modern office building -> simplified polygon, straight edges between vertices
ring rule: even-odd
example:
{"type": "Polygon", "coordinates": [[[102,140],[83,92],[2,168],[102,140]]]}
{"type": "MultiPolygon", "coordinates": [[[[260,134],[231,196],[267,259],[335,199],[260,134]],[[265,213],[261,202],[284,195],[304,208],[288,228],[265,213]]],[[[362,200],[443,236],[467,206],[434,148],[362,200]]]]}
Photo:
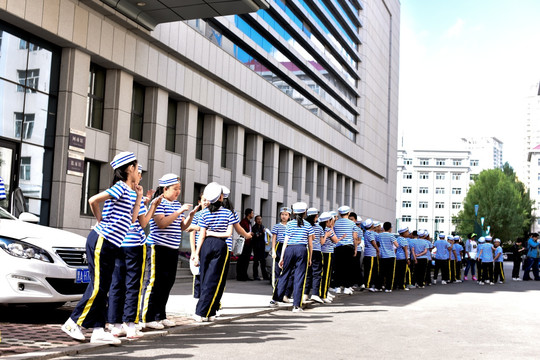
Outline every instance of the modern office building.
{"type": "Polygon", "coordinates": [[[503,142],[494,137],[467,137],[461,139],[464,144],[466,149],[470,151],[478,162],[482,169],[486,169],[503,168],[503,142]]]}
{"type": "Polygon", "coordinates": [[[216,181],[229,187],[237,210],[252,207],[268,227],[276,221],[278,208],[300,200],[326,211],[347,203],[362,216],[390,220],[395,214],[400,7],[398,0],[278,0],[194,1],[122,0],[9,0],[0,2],[0,115],[0,172],[10,192],[19,186],[28,200],[28,210],[40,216],[40,222],[86,235],[94,222],[87,204],[88,197],[108,187],[113,174],[108,164],[118,151],[134,151],[143,167],[143,188],[156,187],[158,179],[165,173],[179,173],[182,183],[181,202],[194,202],[206,183],[216,181]]]}
{"type": "Polygon", "coordinates": [[[535,220],[531,225],[531,232],[540,232],[540,212],[538,209],[540,202],[540,144],[533,148],[529,151],[527,159],[529,172],[531,174],[529,180],[529,184],[530,198],[535,202],[533,206],[537,209],[533,211],[533,215],[535,220]]]}
{"type": "MultiPolygon", "coordinates": [[[[525,110],[524,119],[525,121],[522,154],[522,158],[525,160],[529,159],[531,151],[536,151],[535,148],[540,142],[540,83],[537,83],[530,88],[531,95],[525,99],[525,110]]],[[[531,191],[531,196],[533,196],[535,178],[537,171],[531,168],[532,163],[530,161],[523,161],[523,166],[517,169],[516,170],[520,179],[531,191]]]]}

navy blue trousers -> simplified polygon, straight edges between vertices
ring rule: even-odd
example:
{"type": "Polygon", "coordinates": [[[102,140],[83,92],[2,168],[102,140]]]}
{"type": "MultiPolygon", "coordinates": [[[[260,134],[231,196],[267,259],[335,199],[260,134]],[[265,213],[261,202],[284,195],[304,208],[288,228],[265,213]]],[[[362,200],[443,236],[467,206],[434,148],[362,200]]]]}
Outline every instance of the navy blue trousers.
{"type": "Polygon", "coordinates": [[[335,253],[335,260],[334,273],[335,277],[334,281],[335,287],[352,287],[353,283],[354,259],[354,247],[351,245],[344,245],[340,246],[337,246],[334,251],[335,253]]]}
{"type": "Polygon", "coordinates": [[[321,281],[321,285],[319,289],[319,296],[323,299],[327,298],[328,291],[330,284],[332,274],[333,260],[333,253],[322,253],[322,268],[321,281]]]}
{"type": "Polygon", "coordinates": [[[106,322],[108,294],[111,282],[115,264],[115,260],[119,255],[121,249],[99,235],[95,231],[91,231],[87,238],[86,249],[90,281],[84,294],[70,316],[73,321],[85,328],[104,327],[106,322]]]}
{"type": "Polygon", "coordinates": [[[143,276],[144,250],[144,246],[135,246],[133,247],[121,247],[120,255],[116,260],[109,295],[108,322],[112,324],[124,322],[138,322],[138,310],[140,307],[140,297],[142,286],[141,280],[143,276]]]}
{"type": "Polygon", "coordinates": [[[293,296],[294,300],[293,305],[299,307],[302,305],[302,301],[307,273],[308,250],[306,245],[288,245],[283,256],[284,261],[283,268],[277,283],[276,291],[274,291],[273,300],[282,302],[286,291],[288,281],[289,277],[293,279],[293,296]]]}
{"type": "Polygon", "coordinates": [[[151,245],[147,250],[145,276],[146,280],[144,289],[141,313],[141,321],[145,322],[160,321],[166,318],[166,306],[170,293],[175,281],[178,262],[178,249],[175,249],[159,245],[151,245]]]}
{"type": "Polygon", "coordinates": [[[200,253],[200,296],[195,310],[196,315],[203,317],[208,317],[215,316],[217,310],[219,310],[221,298],[225,288],[230,260],[230,252],[224,239],[213,237],[207,237],[203,242],[200,253]]]}
{"type": "Polygon", "coordinates": [[[364,265],[364,273],[365,287],[367,288],[374,287],[380,290],[381,286],[379,280],[379,258],[376,256],[364,256],[363,267],[364,265]]]}
{"type": "Polygon", "coordinates": [[[201,284],[200,279],[200,275],[194,275],[193,278],[193,296],[195,299],[199,299],[200,297],[200,286],[201,284]]]}
{"type": "Polygon", "coordinates": [[[322,255],[321,251],[313,250],[312,265],[308,269],[306,284],[304,292],[305,294],[309,295],[310,293],[314,295],[319,295],[319,291],[321,283],[322,267],[322,255]]]}

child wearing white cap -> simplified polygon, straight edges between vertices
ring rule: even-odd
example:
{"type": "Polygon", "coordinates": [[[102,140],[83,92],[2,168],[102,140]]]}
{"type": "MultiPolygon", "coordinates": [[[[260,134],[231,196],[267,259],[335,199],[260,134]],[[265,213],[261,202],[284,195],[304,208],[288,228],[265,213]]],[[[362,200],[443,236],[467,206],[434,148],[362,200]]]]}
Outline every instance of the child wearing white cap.
{"type": "Polygon", "coordinates": [[[352,295],[353,291],[352,286],[353,286],[354,258],[357,253],[357,246],[359,242],[358,237],[358,229],[355,223],[348,218],[348,216],[351,210],[348,206],[342,206],[337,210],[341,217],[334,223],[334,231],[337,237],[342,239],[336,244],[335,253],[335,261],[334,282],[336,289],[336,293],[342,293],[352,295]]]}
{"type": "Polygon", "coordinates": [[[365,287],[371,292],[375,292],[382,287],[379,282],[379,261],[380,251],[376,240],[377,238],[377,233],[373,230],[374,224],[373,219],[367,219],[363,224],[366,230],[364,234],[365,238],[365,242],[364,259],[363,263],[364,267],[364,271],[365,287]]]}
{"type": "Polygon", "coordinates": [[[115,156],[111,164],[114,170],[113,182],[110,188],[90,198],[89,203],[91,210],[98,222],[87,238],[86,253],[89,266],[90,282],[83,296],[73,311],[70,317],[62,327],[63,331],[73,338],[82,341],[85,337],[80,327],[94,328],[91,339],[92,343],[117,344],[122,343],[110,333],[104,331],[109,287],[111,283],[116,259],[120,254],[120,247],[132,223],[136,221],[138,214],[143,192],[142,187],[138,186],[138,176],[137,160],[134,154],[130,152],[123,152],[115,156]],[[100,205],[104,202],[103,212],[100,209],[100,205]]]}
{"type": "Polygon", "coordinates": [[[335,245],[339,240],[333,231],[334,222],[335,222],[334,216],[332,216],[330,212],[323,212],[319,217],[319,224],[324,230],[324,235],[320,240],[321,244],[322,262],[321,284],[319,288],[319,296],[324,303],[331,303],[333,296],[328,292],[330,284],[334,262],[333,257],[335,245]]]}
{"type": "Polygon", "coordinates": [[[496,283],[503,284],[505,280],[503,265],[503,250],[501,244],[501,239],[495,238],[493,243],[494,245],[494,277],[493,282],[496,283]]]}
{"type": "Polygon", "coordinates": [[[314,208],[307,209],[307,220],[314,229],[314,235],[312,252],[310,256],[311,261],[311,265],[308,269],[306,284],[304,294],[304,301],[312,300],[323,304],[323,300],[319,297],[320,286],[321,284],[322,264],[321,239],[324,237],[324,230],[318,223],[319,214],[318,213],[318,209],[314,208]],[[312,298],[308,298],[310,293],[312,298]]]}
{"type": "Polygon", "coordinates": [[[272,284],[275,290],[277,280],[281,271],[279,266],[279,262],[281,258],[281,254],[283,245],[285,238],[286,226],[289,220],[292,213],[291,209],[287,207],[282,207],[280,210],[280,223],[274,225],[271,230],[272,234],[272,258],[274,259],[273,270],[273,275],[272,284]]]}
{"type": "Polygon", "coordinates": [[[141,319],[145,327],[159,329],[177,325],[174,321],[167,319],[166,312],[166,305],[175,280],[178,261],[178,250],[181,240],[182,231],[186,230],[191,224],[193,217],[199,206],[195,207],[186,217],[184,213],[191,208],[192,204],[182,204],[177,200],[181,191],[180,178],[175,174],[166,174],[159,179],[159,186],[154,194],[154,198],[163,195],[163,199],[157,208],[153,217],[150,221],[150,233],[147,238],[147,259],[146,264],[147,274],[141,309],[141,319]]]}

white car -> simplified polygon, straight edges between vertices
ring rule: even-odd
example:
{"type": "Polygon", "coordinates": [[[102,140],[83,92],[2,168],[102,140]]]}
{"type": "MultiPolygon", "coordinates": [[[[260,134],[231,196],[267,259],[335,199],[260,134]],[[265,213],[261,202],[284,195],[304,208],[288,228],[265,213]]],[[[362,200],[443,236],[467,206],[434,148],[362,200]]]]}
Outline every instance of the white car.
{"type": "MultiPolygon", "coordinates": [[[[60,306],[66,302],[79,300],[84,292],[89,281],[88,267],[85,248],[86,244],[86,238],[70,232],[26,222],[15,218],[0,206],[0,304],[47,304],[47,306],[60,306]]],[[[22,213],[19,219],[36,217],[27,213],[22,213]]]]}

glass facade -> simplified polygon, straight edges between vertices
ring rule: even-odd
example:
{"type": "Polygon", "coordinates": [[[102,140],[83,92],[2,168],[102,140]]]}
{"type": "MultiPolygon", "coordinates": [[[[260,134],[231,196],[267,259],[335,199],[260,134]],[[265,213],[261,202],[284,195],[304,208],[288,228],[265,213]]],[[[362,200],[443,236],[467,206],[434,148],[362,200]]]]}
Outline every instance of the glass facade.
{"type": "Polygon", "coordinates": [[[7,164],[0,159],[0,173],[6,176],[14,171],[16,181],[11,184],[11,190],[19,186],[25,197],[26,210],[39,216],[42,224],[48,224],[52,169],[52,164],[56,118],[57,89],[60,59],[58,50],[39,39],[0,23],[0,117],[0,139],[15,146],[18,164],[11,169],[1,169],[7,164]]]}

